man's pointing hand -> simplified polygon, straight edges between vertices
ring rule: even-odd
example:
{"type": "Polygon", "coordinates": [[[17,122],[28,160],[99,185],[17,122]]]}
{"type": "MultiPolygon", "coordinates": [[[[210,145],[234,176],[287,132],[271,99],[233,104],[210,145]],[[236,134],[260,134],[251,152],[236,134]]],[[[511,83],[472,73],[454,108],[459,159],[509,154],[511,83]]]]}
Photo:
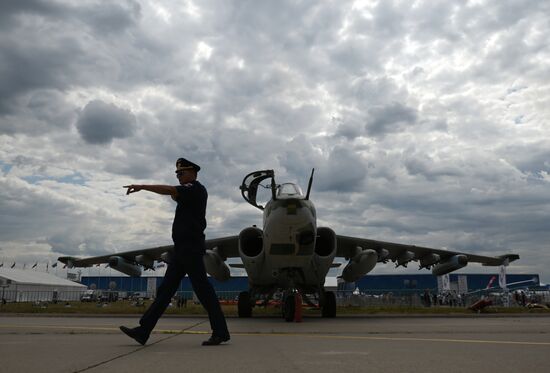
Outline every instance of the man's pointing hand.
{"type": "Polygon", "coordinates": [[[133,185],[133,184],[131,185],[123,186],[123,188],[127,188],[126,196],[127,195],[131,193],[137,192],[141,190],[143,190],[142,189],[141,185],[133,185]]]}

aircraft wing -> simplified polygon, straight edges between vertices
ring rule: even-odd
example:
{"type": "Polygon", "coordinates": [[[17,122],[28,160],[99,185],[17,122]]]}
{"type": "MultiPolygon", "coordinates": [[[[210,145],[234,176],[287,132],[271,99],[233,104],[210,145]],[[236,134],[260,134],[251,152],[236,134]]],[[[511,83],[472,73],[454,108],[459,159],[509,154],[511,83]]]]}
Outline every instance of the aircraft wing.
{"type": "Polygon", "coordinates": [[[206,240],[206,248],[210,250],[217,248],[218,253],[224,260],[227,258],[240,257],[238,247],[238,236],[228,236],[230,237],[225,237],[213,239],[206,240]]]}
{"type": "MultiPolygon", "coordinates": [[[[152,268],[152,261],[166,261],[165,253],[172,253],[174,245],[167,245],[124,252],[85,258],[72,257],[68,256],[58,258],[59,261],[72,267],[89,267],[98,264],[108,263],[113,256],[121,257],[128,262],[134,264],[141,264],[152,268]],[[151,263],[149,266],[145,263],[151,263]]],[[[238,249],[238,236],[231,236],[222,238],[210,239],[205,241],[206,248],[210,250],[217,248],[217,252],[224,259],[239,256],[238,249]]]]}
{"type": "Polygon", "coordinates": [[[96,264],[100,264],[109,263],[109,259],[114,256],[122,257],[129,262],[133,263],[137,262],[136,257],[143,255],[151,260],[162,260],[162,254],[166,252],[170,252],[174,249],[172,244],[167,246],[163,246],[143,249],[105,255],[85,258],[81,258],[68,256],[58,258],[59,261],[70,266],[79,267],[89,267],[96,264]]]}
{"type": "Polygon", "coordinates": [[[354,256],[357,252],[357,246],[363,250],[370,249],[375,250],[384,261],[388,260],[397,261],[402,258],[405,259],[410,258],[405,263],[411,260],[417,261],[432,254],[437,254],[442,262],[457,255],[462,255],[466,256],[469,262],[474,262],[481,263],[486,266],[499,266],[513,261],[519,259],[519,255],[515,254],[508,254],[494,257],[477,255],[467,253],[430,248],[419,246],[388,242],[369,239],[352,237],[337,235],[337,256],[344,257],[348,259],[354,256]],[[408,254],[407,252],[414,254],[415,255],[408,254]]]}

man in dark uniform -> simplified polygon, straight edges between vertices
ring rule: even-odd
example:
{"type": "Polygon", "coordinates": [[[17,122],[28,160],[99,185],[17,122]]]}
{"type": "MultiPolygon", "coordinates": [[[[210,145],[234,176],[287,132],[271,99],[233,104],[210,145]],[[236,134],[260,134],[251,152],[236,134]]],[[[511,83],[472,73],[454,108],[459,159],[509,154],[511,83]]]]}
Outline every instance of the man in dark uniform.
{"type": "Polygon", "coordinates": [[[145,344],[157,322],[166,309],[177,289],[182,279],[187,274],[191,282],[193,289],[201,303],[208,313],[213,334],[210,338],[201,344],[206,345],[217,345],[230,339],[225,319],[215,292],[207,277],[203,259],[205,252],[205,237],[203,232],[206,227],[205,214],[208,194],[204,186],[196,179],[199,166],[183,158],[179,158],[176,163],[176,173],[180,186],[156,185],[131,185],[125,186],[128,194],[144,190],[163,195],[170,195],[177,203],[176,211],[172,229],[172,238],[174,242],[174,254],[168,266],[163,280],[157,291],[157,296],[140,320],[140,326],[135,328],[119,327],[123,332],[141,344],[145,344]]]}

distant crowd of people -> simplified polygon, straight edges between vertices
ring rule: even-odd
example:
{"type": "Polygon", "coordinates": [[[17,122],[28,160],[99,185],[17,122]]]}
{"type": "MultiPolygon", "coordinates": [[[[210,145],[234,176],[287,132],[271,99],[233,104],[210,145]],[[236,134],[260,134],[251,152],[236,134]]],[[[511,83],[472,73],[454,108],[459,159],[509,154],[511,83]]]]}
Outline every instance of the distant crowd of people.
{"type": "Polygon", "coordinates": [[[541,295],[536,293],[530,293],[526,292],[523,290],[518,290],[513,292],[512,297],[513,300],[517,305],[522,306],[528,306],[531,304],[536,304],[544,302],[541,295]]]}
{"type": "Polygon", "coordinates": [[[441,293],[433,293],[427,288],[421,296],[423,304],[427,307],[434,306],[466,307],[466,298],[465,294],[461,294],[455,291],[449,291],[441,293]]]}

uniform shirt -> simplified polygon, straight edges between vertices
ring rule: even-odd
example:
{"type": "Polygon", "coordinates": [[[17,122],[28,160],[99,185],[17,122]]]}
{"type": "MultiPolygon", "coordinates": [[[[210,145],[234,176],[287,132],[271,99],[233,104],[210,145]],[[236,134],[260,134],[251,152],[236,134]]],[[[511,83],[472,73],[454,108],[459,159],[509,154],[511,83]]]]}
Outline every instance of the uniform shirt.
{"type": "Polygon", "coordinates": [[[205,217],[208,194],[204,186],[196,180],[176,187],[178,195],[176,199],[177,204],[172,229],[172,237],[175,245],[177,246],[198,245],[204,246],[204,231],[206,227],[206,219],[205,217]]]}

